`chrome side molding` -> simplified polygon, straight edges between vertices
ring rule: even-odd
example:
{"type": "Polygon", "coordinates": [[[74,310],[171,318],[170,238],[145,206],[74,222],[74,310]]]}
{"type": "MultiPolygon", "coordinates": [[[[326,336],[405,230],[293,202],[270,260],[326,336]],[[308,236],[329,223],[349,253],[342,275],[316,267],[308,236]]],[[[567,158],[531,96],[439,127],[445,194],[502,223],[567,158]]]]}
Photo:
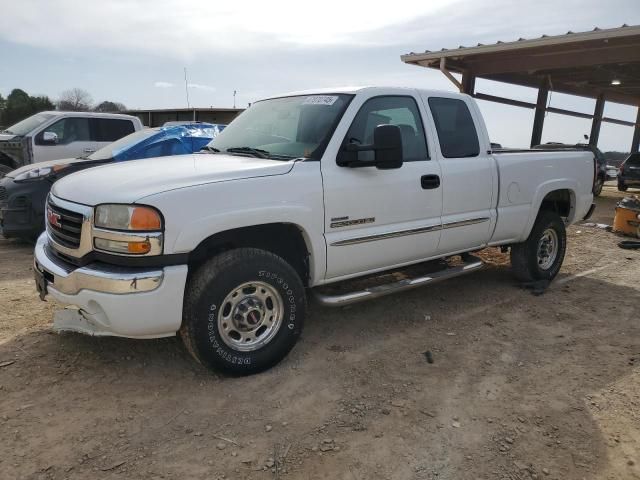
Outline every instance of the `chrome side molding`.
{"type": "Polygon", "coordinates": [[[341,294],[331,295],[323,294],[316,290],[312,290],[313,297],[323,306],[334,307],[344,306],[363,301],[378,298],[387,295],[419,287],[425,285],[436,283],[440,281],[470,273],[483,268],[483,262],[475,257],[471,257],[472,259],[462,265],[451,267],[444,270],[417,277],[404,279],[382,285],[378,285],[361,290],[341,294]]]}

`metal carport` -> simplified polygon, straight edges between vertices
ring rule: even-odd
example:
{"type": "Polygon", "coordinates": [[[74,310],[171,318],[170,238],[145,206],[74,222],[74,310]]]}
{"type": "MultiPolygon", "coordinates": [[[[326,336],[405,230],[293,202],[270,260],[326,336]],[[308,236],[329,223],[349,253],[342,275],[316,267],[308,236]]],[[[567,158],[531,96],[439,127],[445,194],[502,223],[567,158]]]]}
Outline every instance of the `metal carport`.
{"type": "Polygon", "coordinates": [[[606,29],[596,28],[592,31],[552,36],[545,35],[535,39],[520,39],[516,41],[474,46],[406,54],[401,56],[402,62],[441,70],[461,91],[479,99],[527,108],[535,110],[531,141],[532,146],[540,143],[546,111],[593,120],[589,143],[597,145],[602,121],[634,127],[631,151],[637,153],[640,142],[640,108],[635,123],[603,116],[605,102],[610,101],[640,107],[640,27],[624,25],[618,28],[606,29]],[[538,88],[537,103],[532,103],[476,92],[475,83],[479,78],[538,88]],[[588,114],[547,106],[549,91],[571,94],[596,99],[594,113],[588,114]],[[462,74],[461,82],[450,72],[462,74]]]}

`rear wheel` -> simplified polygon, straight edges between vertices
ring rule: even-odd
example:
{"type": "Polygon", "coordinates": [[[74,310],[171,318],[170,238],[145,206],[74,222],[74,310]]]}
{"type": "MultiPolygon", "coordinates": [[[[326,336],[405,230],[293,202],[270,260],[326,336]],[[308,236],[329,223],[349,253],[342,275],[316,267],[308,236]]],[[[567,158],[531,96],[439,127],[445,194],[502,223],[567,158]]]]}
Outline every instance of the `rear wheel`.
{"type": "Polygon", "coordinates": [[[511,251],[511,260],[513,272],[520,281],[552,280],[560,270],[566,250],[566,233],[563,220],[557,213],[549,211],[540,212],[531,232],[526,241],[512,246],[511,251]]]}
{"type": "Polygon", "coordinates": [[[205,366],[231,374],[246,375],[262,371],[281,361],[294,346],[302,330],[306,306],[304,287],[295,270],[281,258],[269,252],[257,249],[246,248],[228,251],[214,257],[201,266],[189,280],[185,294],[182,328],[180,334],[189,352],[205,366]]]}
{"type": "Polygon", "coordinates": [[[618,180],[618,190],[624,192],[628,190],[628,186],[623,182],[625,181],[618,180]]]}

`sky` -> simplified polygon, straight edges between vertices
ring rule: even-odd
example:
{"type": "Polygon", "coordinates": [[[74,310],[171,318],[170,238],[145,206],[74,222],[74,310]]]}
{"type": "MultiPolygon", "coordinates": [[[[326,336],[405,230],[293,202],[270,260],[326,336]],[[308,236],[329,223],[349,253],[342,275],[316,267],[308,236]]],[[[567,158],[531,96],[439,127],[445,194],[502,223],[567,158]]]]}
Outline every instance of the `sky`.
{"type": "MultiPolygon", "coordinates": [[[[236,106],[242,107],[263,97],[294,90],[351,85],[402,86],[452,90],[456,89],[439,71],[403,64],[400,54],[535,37],[631,24],[640,24],[640,0],[396,0],[392,2],[327,0],[318,3],[296,0],[247,1],[175,0],[111,0],[102,2],[81,0],[4,0],[0,5],[0,93],[5,96],[14,88],[22,88],[32,95],[44,94],[56,99],[62,91],[76,86],[89,91],[95,102],[110,100],[124,103],[129,108],[171,108],[187,106],[184,72],[187,68],[189,100],[192,107],[232,107],[236,90],[236,106]]],[[[528,146],[534,111],[479,101],[492,140],[507,146],[528,146]]],[[[590,121],[548,113],[542,141],[578,142],[590,131],[590,121]]],[[[603,150],[629,150],[632,128],[603,124],[599,144],[603,150]]],[[[478,80],[476,91],[535,102],[536,91],[532,89],[478,80]]],[[[592,113],[595,101],[553,93],[550,101],[552,106],[592,113]]],[[[635,122],[635,108],[608,103],[604,115],[635,122]]]]}

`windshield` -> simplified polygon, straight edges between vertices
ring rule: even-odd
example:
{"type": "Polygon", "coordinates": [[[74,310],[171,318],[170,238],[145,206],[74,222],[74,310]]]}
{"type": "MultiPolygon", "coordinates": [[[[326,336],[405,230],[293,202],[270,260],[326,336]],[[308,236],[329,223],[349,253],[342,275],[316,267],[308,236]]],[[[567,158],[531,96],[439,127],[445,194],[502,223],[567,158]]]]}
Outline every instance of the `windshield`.
{"type": "Polygon", "coordinates": [[[87,157],[85,157],[91,160],[105,160],[113,158],[124,149],[127,149],[139,143],[143,140],[159,132],[158,129],[153,128],[151,129],[144,129],[126,136],[98,150],[87,157]]]}
{"type": "Polygon", "coordinates": [[[320,159],[330,137],[351,99],[352,95],[335,94],[333,95],[310,95],[278,98],[260,101],[251,106],[222,131],[208,146],[222,151],[281,159],[304,158],[320,159]]]}
{"type": "Polygon", "coordinates": [[[56,115],[44,113],[38,113],[19,122],[7,128],[4,132],[15,135],[19,136],[23,136],[27,134],[54,117],[56,115]]]}
{"type": "Polygon", "coordinates": [[[640,154],[631,154],[624,163],[627,165],[640,166],[640,154]]]}

